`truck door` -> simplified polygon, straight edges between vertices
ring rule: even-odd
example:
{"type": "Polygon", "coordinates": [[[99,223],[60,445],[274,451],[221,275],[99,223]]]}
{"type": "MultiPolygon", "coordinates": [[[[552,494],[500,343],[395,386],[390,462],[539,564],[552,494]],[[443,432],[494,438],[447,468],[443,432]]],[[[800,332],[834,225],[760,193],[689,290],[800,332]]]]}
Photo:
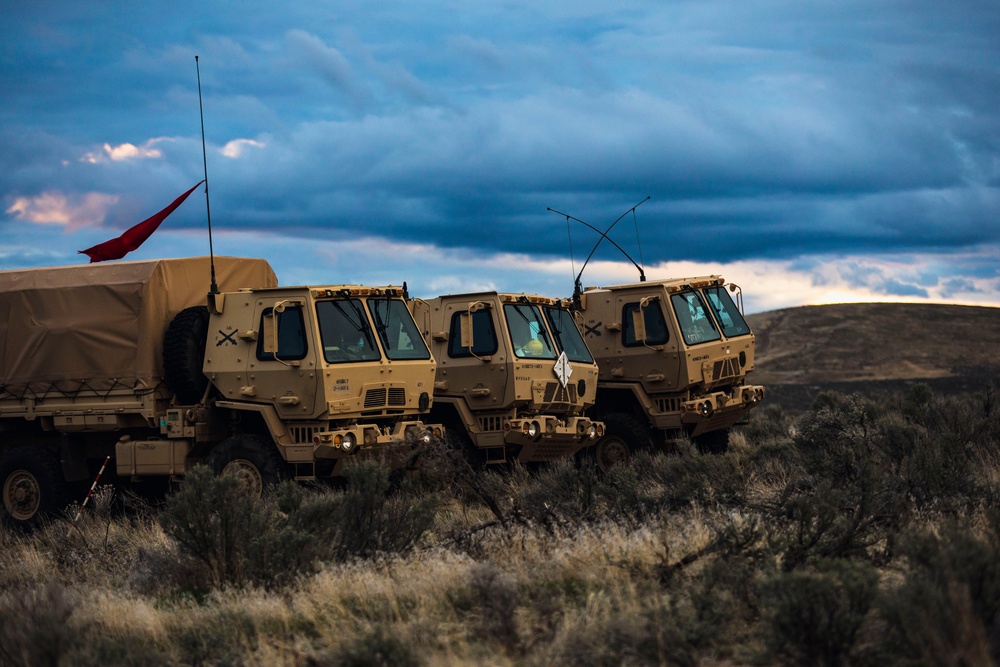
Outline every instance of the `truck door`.
{"type": "Polygon", "coordinates": [[[645,294],[628,294],[617,297],[616,304],[621,323],[621,331],[616,343],[616,355],[623,360],[625,376],[640,379],[650,393],[673,389],[678,386],[680,365],[678,336],[673,335],[661,300],[658,296],[645,294]]]}
{"type": "Polygon", "coordinates": [[[313,415],[316,400],[318,377],[316,357],[318,348],[314,315],[305,305],[304,299],[258,299],[256,312],[258,333],[256,348],[248,360],[248,378],[257,401],[272,402],[282,417],[301,418],[313,415]]]}

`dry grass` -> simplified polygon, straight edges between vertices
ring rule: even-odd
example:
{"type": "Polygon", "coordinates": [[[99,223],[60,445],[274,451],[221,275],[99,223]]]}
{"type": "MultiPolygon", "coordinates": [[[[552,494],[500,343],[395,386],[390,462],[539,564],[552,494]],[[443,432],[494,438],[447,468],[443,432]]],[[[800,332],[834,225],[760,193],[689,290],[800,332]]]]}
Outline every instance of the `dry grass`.
{"type": "MultiPolygon", "coordinates": [[[[212,585],[173,538],[158,513],[140,506],[112,512],[110,497],[94,504],[77,523],[59,518],[31,535],[0,533],[0,664],[148,665],[604,665],[637,664],[702,665],[778,664],[928,664],[949,655],[988,665],[997,658],[991,635],[1000,618],[1000,519],[994,510],[1000,472],[997,414],[984,414],[979,404],[924,399],[922,410],[903,420],[894,410],[877,414],[863,402],[833,397],[822,411],[793,424],[781,415],[734,435],[726,455],[641,458],[632,467],[603,479],[567,465],[531,474],[521,470],[395,492],[394,503],[406,505],[431,494],[438,498],[432,527],[409,550],[344,558],[332,555],[285,577],[239,587],[212,585]],[[917,469],[913,461],[935,466],[944,459],[925,450],[938,444],[948,452],[965,452],[972,475],[917,469]],[[934,415],[957,415],[969,423],[967,447],[957,449],[936,424],[953,424],[934,415]],[[926,486],[932,478],[940,494],[921,505],[906,485],[926,486]],[[828,595],[829,615],[811,615],[818,594],[828,595]],[[923,449],[899,444],[900,433],[917,435],[923,449]],[[843,637],[843,648],[821,645],[829,636],[843,637]],[[884,455],[920,458],[898,465],[884,455]],[[929,614],[951,621],[932,625],[929,614]]],[[[344,499],[319,500],[319,507],[343,507],[344,499]]],[[[266,525],[291,519],[277,512],[266,525]]]]}

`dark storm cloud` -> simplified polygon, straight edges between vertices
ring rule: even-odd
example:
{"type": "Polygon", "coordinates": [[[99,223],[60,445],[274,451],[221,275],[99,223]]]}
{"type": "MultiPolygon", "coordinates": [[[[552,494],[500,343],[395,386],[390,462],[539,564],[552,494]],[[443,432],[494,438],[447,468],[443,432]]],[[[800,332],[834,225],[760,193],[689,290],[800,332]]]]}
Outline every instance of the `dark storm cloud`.
{"type": "MultiPolygon", "coordinates": [[[[372,233],[446,247],[564,257],[569,252],[565,220],[545,210],[551,206],[603,228],[648,194],[651,199],[615,228],[614,239],[637,253],[636,224],[646,262],[692,259],[723,261],[808,255],[956,250],[998,243],[1000,203],[1000,9],[988,2],[730,2],[512,3],[495,7],[454,6],[444,2],[380,3],[378,7],[320,7],[314,3],[121,5],[107,14],[73,2],[13,6],[0,30],[3,91],[0,195],[6,203],[54,189],[79,196],[91,192],[121,195],[105,222],[115,228],[161,206],[202,177],[193,54],[201,54],[214,214],[221,229],[264,230],[305,237],[343,238],[372,233]],[[157,138],[158,158],[88,161],[84,157],[127,143],[141,146],[157,138]]],[[[571,232],[576,253],[596,242],[596,234],[573,222],[571,232]]],[[[884,280],[886,294],[918,295],[924,285],[884,280]]],[[[194,213],[171,221],[180,228],[202,224],[194,213]]],[[[602,246],[601,257],[617,259],[615,250],[602,246]]]]}

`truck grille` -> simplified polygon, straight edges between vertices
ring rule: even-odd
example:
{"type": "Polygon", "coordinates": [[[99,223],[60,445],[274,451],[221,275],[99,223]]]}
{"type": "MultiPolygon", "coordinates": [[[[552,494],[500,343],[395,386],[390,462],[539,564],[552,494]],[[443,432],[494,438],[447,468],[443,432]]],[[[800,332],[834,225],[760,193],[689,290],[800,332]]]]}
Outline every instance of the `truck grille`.
{"type": "Polygon", "coordinates": [[[672,413],[679,412],[680,410],[681,399],[677,398],[657,398],[655,402],[658,413],[672,413]]]}
{"type": "Polygon", "coordinates": [[[575,404],[577,400],[576,384],[570,383],[567,387],[563,387],[560,382],[550,382],[546,384],[543,400],[544,403],[571,403],[575,404]]]}
{"type": "Polygon", "coordinates": [[[405,406],[406,402],[405,388],[389,388],[388,393],[388,404],[391,406],[405,406]]]}
{"type": "Polygon", "coordinates": [[[740,373],[740,366],[738,358],[733,357],[719,360],[714,363],[712,375],[712,381],[716,381],[722,378],[736,376],[740,373]]]}
{"type": "Polygon", "coordinates": [[[405,388],[398,387],[388,388],[382,388],[366,390],[364,401],[364,408],[368,409],[386,406],[406,406],[406,400],[405,388]]]}

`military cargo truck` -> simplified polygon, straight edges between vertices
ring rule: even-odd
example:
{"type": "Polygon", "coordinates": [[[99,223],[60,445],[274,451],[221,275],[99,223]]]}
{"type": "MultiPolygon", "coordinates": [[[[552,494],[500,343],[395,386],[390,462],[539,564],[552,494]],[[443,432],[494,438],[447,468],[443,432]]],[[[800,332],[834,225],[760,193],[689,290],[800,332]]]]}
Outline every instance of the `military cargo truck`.
{"type": "Polygon", "coordinates": [[[74,482],[89,479],[107,456],[114,460],[110,470],[121,480],[180,477],[196,463],[206,462],[218,473],[236,472],[254,494],[283,477],[306,480],[338,475],[349,457],[378,456],[397,466],[412,449],[440,434],[440,427],[422,423],[432,404],[435,364],[397,288],[352,286],[280,287],[266,260],[216,257],[213,270],[207,257],[100,264],[0,272],[0,464],[1,514],[14,523],[32,524],[40,514],[61,508],[74,482]],[[211,273],[221,289],[206,298],[211,273]]]}
{"type": "Polygon", "coordinates": [[[438,362],[432,419],[446,425],[449,439],[459,440],[474,464],[497,464],[509,461],[540,462],[571,456],[603,435],[604,425],[585,416],[584,411],[595,402],[598,369],[574,323],[566,301],[534,295],[486,292],[443,296],[430,300],[410,299],[410,307],[438,362]]]}
{"type": "Polygon", "coordinates": [[[579,328],[594,355],[600,368],[594,417],[605,421],[606,435],[596,444],[596,459],[603,469],[629,456],[634,448],[667,446],[679,438],[690,437],[702,451],[719,452],[727,450],[730,428],[745,417],[764,398],[764,387],[747,383],[747,374],[754,369],[754,336],[733,299],[723,278],[716,275],[586,288],[574,296],[579,328]]]}

